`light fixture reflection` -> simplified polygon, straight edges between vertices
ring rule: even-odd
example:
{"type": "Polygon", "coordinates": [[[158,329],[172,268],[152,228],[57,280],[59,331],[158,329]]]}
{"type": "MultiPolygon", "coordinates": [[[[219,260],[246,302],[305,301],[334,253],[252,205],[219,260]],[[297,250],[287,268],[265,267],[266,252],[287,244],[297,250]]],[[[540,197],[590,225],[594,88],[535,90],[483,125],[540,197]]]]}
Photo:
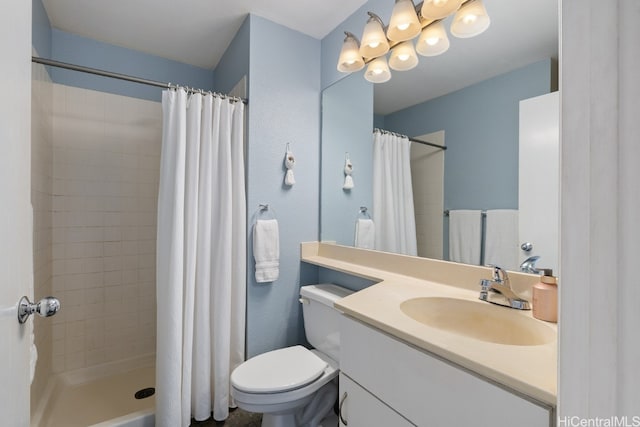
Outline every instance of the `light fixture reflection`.
{"type": "Polygon", "coordinates": [[[343,72],[352,72],[360,70],[364,67],[364,61],[359,52],[359,44],[357,39],[351,32],[345,32],[346,37],[345,37],[338,61],[337,70],[343,72]]]}
{"type": "Polygon", "coordinates": [[[387,36],[390,40],[398,42],[409,40],[413,38],[419,34],[421,30],[421,26],[412,0],[396,0],[387,31],[387,36]]]}
{"type": "Polygon", "coordinates": [[[425,19],[432,20],[442,19],[448,16],[459,8],[463,0],[424,0],[421,10],[421,14],[425,19]]]}
{"type": "Polygon", "coordinates": [[[384,30],[384,25],[381,19],[376,15],[369,11],[368,13],[370,17],[367,22],[363,31],[362,40],[359,51],[361,56],[365,58],[374,58],[386,54],[389,50],[389,45],[384,30]]]}
{"type": "Polygon", "coordinates": [[[452,35],[459,38],[469,38],[480,34],[486,30],[490,24],[490,19],[483,4],[482,0],[473,0],[463,5],[454,16],[450,30],[452,35]]]}
{"type": "Polygon", "coordinates": [[[389,66],[393,69],[399,71],[405,71],[414,68],[418,63],[418,58],[412,42],[410,40],[401,43],[393,48],[389,61],[389,66]]]}
{"type": "Polygon", "coordinates": [[[373,83],[383,83],[391,79],[391,74],[385,56],[382,56],[375,59],[369,63],[366,71],[364,75],[365,79],[373,83]]]}
{"type": "Polygon", "coordinates": [[[416,44],[416,52],[423,56],[437,56],[447,51],[450,45],[449,40],[442,21],[438,21],[424,28],[416,44]]]}

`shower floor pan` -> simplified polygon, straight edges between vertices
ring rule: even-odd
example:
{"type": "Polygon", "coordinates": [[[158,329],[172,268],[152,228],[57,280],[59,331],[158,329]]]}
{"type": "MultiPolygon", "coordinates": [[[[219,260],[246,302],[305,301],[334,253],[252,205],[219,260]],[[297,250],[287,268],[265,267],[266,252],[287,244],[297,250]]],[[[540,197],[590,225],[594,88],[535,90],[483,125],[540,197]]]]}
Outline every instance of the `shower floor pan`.
{"type": "Polygon", "coordinates": [[[86,427],[90,426],[99,427],[148,427],[154,425],[155,395],[141,399],[136,399],[135,394],[140,390],[155,386],[155,367],[146,367],[78,384],[72,384],[61,381],[53,398],[51,409],[46,419],[41,423],[41,427],[86,427]]]}

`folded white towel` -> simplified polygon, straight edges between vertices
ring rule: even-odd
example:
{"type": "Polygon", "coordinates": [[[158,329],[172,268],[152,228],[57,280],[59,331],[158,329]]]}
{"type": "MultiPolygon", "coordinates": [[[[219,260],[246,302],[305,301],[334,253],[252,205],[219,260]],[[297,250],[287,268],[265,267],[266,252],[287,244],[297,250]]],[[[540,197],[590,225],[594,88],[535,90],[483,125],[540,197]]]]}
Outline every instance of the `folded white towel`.
{"type": "Polygon", "coordinates": [[[517,210],[488,210],[486,214],[486,225],[485,248],[484,247],[485,258],[484,263],[496,265],[509,270],[518,270],[519,266],[518,260],[519,256],[518,237],[519,227],[517,210]]]}
{"type": "Polygon", "coordinates": [[[356,223],[355,238],[355,247],[367,249],[374,249],[375,239],[375,225],[372,219],[357,219],[356,223]]]}
{"type": "Polygon", "coordinates": [[[278,279],[279,275],[279,232],[277,220],[273,219],[267,220],[257,220],[253,232],[253,253],[256,265],[255,268],[255,278],[258,283],[272,282],[278,279]]]}
{"type": "Polygon", "coordinates": [[[481,245],[482,219],[480,210],[451,210],[449,214],[449,257],[450,261],[476,265],[480,265],[481,249],[481,245]]]}

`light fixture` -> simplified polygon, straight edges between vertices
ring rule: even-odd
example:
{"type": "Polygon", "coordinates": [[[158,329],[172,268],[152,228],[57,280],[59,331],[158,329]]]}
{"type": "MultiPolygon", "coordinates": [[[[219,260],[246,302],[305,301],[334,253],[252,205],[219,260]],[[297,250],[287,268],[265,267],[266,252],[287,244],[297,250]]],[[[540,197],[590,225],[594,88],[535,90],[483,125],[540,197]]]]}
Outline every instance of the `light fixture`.
{"type": "Polygon", "coordinates": [[[424,0],[422,5],[421,12],[422,17],[428,20],[436,20],[445,18],[451,14],[459,9],[461,4],[463,0],[424,0]]]}
{"type": "Polygon", "coordinates": [[[486,30],[490,24],[490,19],[483,4],[482,0],[473,0],[464,4],[455,15],[451,24],[450,30],[452,35],[459,38],[469,38],[480,34],[486,30]]]}
{"type": "Polygon", "coordinates": [[[391,18],[385,34],[384,24],[378,15],[368,11],[369,18],[362,33],[362,45],[352,33],[346,32],[337,67],[340,72],[353,72],[362,69],[365,64],[369,65],[364,75],[367,80],[376,83],[386,82],[392,77],[389,68],[400,71],[409,70],[415,67],[418,63],[417,53],[428,57],[442,54],[449,49],[450,43],[442,21],[455,12],[450,29],[451,34],[460,38],[472,37],[485,31],[490,26],[490,19],[481,0],[426,0],[415,6],[412,0],[395,0],[391,18]],[[412,40],[420,34],[415,49],[412,40]],[[390,52],[388,63],[385,55],[390,52]]]}
{"type": "Polygon", "coordinates": [[[367,12],[370,17],[367,22],[363,31],[362,40],[359,51],[361,56],[365,58],[375,58],[386,54],[389,50],[389,44],[384,31],[384,25],[380,17],[371,12],[367,12]]]}
{"type": "Polygon", "coordinates": [[[387,31],[387,37],[392,41],[400,42],[412,39],[418,35],[422,28],[412,0],[396,0],[387,31]]]}
{"type": "Polygon", "coordinates": [[[352,72],[357,71],[363,68],[365,64],[363,59],[359,52],[359,43],[357,38],[351,33],[345,31],[345,37],[338,61],[337,69],[342,72],[352,72]]]}
{"type": "Polygon", "coordinates": [[[382,56],[377,58],[376,58],[369,63],[366,71],[364,75],[365,79],[373,83],[382,83],[387,81],[391,79],[391,74],[387,63],[386,56],[382,56]]]}
{"type": "Polygon", "coordinates": [[[450,45],[450,43],[442,21],[437,21],[424,28],[416,44],[416,49],[417,53],[423,56],[437,56],[447,51],[450,45]]]}
{"type": "Polygon", "coordinates": [[[409,40],[401,43],[394,48],[389,59],[389,66],[393,69],[399,71],[405,71],[414,68],[418,63],[417,55],[411,40],[409,40]]]}

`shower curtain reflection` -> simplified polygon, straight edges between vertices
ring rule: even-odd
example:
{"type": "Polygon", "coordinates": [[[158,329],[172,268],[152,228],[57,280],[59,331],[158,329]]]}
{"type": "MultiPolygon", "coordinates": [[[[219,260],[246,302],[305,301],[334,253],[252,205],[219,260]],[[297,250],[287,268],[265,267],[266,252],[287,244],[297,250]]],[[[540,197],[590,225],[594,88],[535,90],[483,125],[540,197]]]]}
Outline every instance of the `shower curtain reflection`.
{"type": "Polygon", "coordinates": [[[373,218],[376,224],[375,246],[377,250],[417,256],[416,230],[410,165],[410,142],[407,137],[384,132],[376,131],[373,137],[373,218]]]}

